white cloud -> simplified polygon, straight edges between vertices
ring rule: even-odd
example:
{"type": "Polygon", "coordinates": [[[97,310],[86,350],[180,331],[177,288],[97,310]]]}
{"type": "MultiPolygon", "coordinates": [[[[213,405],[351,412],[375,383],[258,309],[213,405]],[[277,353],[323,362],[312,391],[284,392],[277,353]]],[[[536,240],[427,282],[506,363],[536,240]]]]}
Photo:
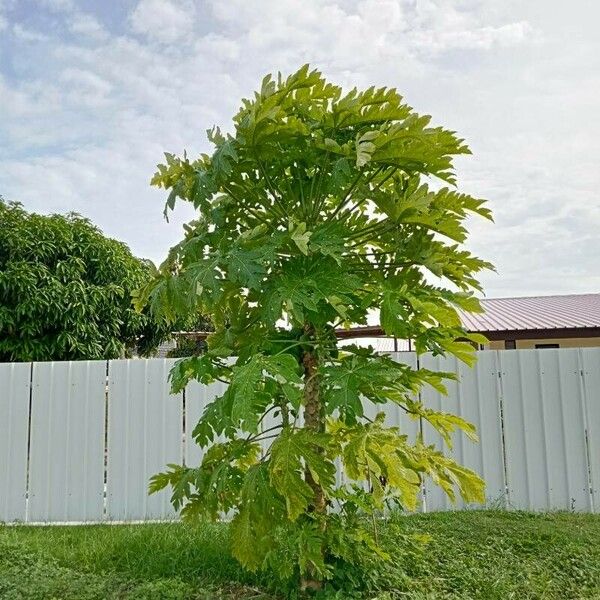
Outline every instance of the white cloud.
{"type": "Polygon", "coordinates": [[[174,42],[186,36],[192,32],[194,27],[195,7],[192,2],[185,0],[175,2],[171,0],[140,0],[130,16],[131,25],[134,31],[162,42],[174,42]]]}
{"type": "Polygon", "coordinates": [[[74,104],[97,107],[109,101],[108,97],[113,87],[109,82],[97,74],[91,71],[77,68],[67,68],[60,74],[60,83],[64,85],[65,93],[65,98],[74,97],[74,104]]]}
{"type": "Polygon", "coordinates": [[[41,33],[24,27],[18,23],[13,26],[12,31],[13,35],[19,40],[26,42],[40,42],[49,40],[48,36],[41,33]]]}
{"type": "MultiPolygon", "coordinates": [[[[178,224],[192,216],[189,209],[179,209],[169,226],[162,221],[163,194],[147,184],[163,151],[196,153],[207,149],[204,131],[214,123],[228,127],[241,97],[249,95],[266,72],[289,71],[308,61],[345,86],[396,85],[412,105],[465,136],[476,154],[457,163],[462,189],[490,199],[497,225],[474,223],[471,247],[497,264],[500,276],[484,276],[488,295],[568,291],[592,291],[600,288],[595,256],[600,255],[599,173],[594,161],[600,152],[600,114],[596,109],[600,77],[600,50],[592,27],[584,38],[565,34],[571,13],[553,15],[542,1],[496,3],[441,0],[342,0],[180,1],[139,0],[117,34],[69,0],[45,0],[73,35],[68,42],[45,30],[44,53],[18,56],[19,80],[0,77],[0,137],[0,194],[24,201],[28,208],[49,212],[75,210],[87,215],[109,233],[130,243],[136,253],[160,260],[180,235],[178,224]]],[[[582,0],[578,11],[573,8],[573,27],[587,21],[582,0]]],[[[24,42],[33,33],[20,24],[10,30],[24,42]]]]}
{"type": "Polygon", "coordinates": [[[488,50],[494,46],[512,46],[536,37],[536,32],[528,22],[517,22],[495,27],[481,27],[473,29],[459,29],[442,31],[436,30],[427,30],[419,32],[414,35],[415,44],[425,47],[427,52],[439,54],[451,49],[479,49],[488,50]]]}
{"type": "Polygon", "coordinates": [[[70,21],[69,28],[72,33],[86,37],[100,40],[106,38],[108,34],[97,19],[89,15],[81,13],[76,13],[70,21]]]}

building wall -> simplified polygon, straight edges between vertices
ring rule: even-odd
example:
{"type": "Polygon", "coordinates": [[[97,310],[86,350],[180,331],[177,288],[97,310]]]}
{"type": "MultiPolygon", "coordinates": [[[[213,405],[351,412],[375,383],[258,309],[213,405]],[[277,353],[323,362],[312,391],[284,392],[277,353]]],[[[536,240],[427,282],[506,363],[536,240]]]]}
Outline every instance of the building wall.
{"type": "MultiPolygon", "coordinates": [[[[590,337],[588,338],[573,338],[551,339],[530,339],[516,340],[516,349],[534,349],[536,344],[558,344],[560,348],[593,347],[600,347],[600,337],[590,337]]],[[[503,340],[499,341],[491,341],[486,347],[486,349],[497,350],[506,348],[503,340]]]]}
{"type": "Polygon", "coordinates": [[[484,347],[485,349],[494,350],[498,350],[503,349],[505,348],[504,341],[502,340],[500,341],[490,341],[489,344],[485,345],[484,347]]]}
{"type": "Polygon", "coordinates": [[[535,348],[535,344],[559,344],[560,348],[589,347],[600,347],[600,337],[596,337],[592,338],[572,338],[554,339],[532,340],[517,340],[517,349],[526,349],[535,348]]]}

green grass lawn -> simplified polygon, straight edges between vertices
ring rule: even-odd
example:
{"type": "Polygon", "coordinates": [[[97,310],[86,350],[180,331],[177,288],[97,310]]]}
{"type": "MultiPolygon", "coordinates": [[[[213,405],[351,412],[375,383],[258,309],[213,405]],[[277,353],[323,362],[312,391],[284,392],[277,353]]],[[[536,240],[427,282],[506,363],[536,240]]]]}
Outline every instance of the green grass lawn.
{"type": "MultiPolygon", "coordinates": [[[[431,598],[528,599],[600,598],[600,516],[559,513],[542,515],[488,511],[392,517],[389,522],[380,524],[380,541],[395,559],[379,571],[368,568],[351,576],[367,589],[353,592],[347,589],[330,598],[427,599],[431,598]]],[[[0,527],[0,596],[1,600],[26,599],[154,599],[159,600],[192,599],[267,599],[284,597],[267,574],[256,576],[245,574],[229,554],[227,525],[192,525],[170,524],[74,526],[66,527],[0,527]]]]}

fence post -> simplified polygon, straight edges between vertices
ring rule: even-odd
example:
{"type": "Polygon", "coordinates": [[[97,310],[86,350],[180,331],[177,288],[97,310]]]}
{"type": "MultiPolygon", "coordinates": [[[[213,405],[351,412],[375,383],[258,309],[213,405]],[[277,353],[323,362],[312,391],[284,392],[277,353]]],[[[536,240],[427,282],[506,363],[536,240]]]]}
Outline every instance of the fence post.
{"type": "Polygon", "coordinates": [[[505,509],[509,509],[511,506],[510,489],[507,464],[507,458],[505,434],[505,426],[504,391],[502,366],[499,355],[500,350],[494,350],[494,361],[496,372],[497,391],[499,416],[499,426],[502,460],[504,491],[503,504],[505,509]]]}
{"type": "Polygon", "coordinates": [[[578,364],[580,379],[582,404],[583,402],[584,435],[591,509],[592,512],[600,512],[600,497],[597,493],[600,489],[600,365],[600,349],[594,348],[585,349],[581,347],[578,352],[578,364]],[[587,361],[592,359],[596,355],[598,368],[595,373],[588,371],[587,361]],[[593,396],[594,383],[597,391],[595,404],[593,396]]]}

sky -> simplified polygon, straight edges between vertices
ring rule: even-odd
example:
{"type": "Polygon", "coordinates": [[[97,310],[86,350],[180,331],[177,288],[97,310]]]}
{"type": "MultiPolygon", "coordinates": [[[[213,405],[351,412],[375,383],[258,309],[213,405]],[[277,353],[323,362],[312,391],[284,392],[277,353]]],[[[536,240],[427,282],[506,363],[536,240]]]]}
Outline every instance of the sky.
{"type": "Polygon", "coordinates": [[[288,74],[307,62],[346,89],[373,85],[396,87],[419,113],[432,114],[434,123],[457,130],[474,152],[456,163],[460,191],[488,199],[495,216],[495,224],[472,220],[469,249],[495,264],[497,272],[481,276],[486,297],[600,292],[600,35],[600,1],[585,0],[187,0],[0,0],[0,196],[22,202],[27,210],[44,213],[76,211],[88,217],[109,236],[125,241],[136,255],[160,262],[182,235],[182,224],[194,217],[190,207],[180,204],[167,224],[162,217],[165,193],[148,184],[164,152],[196,154],[210,149],[204,132],[215,123],[227,131],[242,98],[251,95],[264,74],[278,71],[288,74]]]}

